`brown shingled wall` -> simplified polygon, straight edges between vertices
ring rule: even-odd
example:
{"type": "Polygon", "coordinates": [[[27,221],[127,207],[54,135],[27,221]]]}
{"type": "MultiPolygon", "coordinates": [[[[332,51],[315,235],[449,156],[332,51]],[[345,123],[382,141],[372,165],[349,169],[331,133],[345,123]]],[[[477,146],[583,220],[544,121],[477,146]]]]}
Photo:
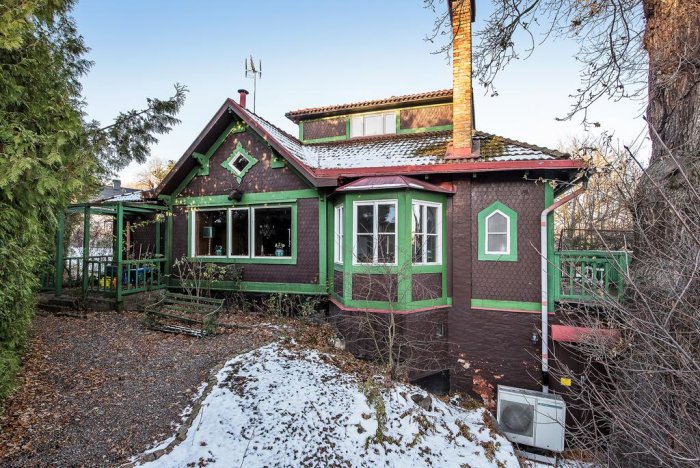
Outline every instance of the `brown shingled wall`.
{"type": "Polygon", "coordinates": [[[412,300],[416,301],[440,298],[442,295],[442,273],[424,273],[420,274],[412,274],[412,300]]]}
{"type": "Polygon", "coordinates": [[[452,104],[445,104],[445,105],[411,108],[402,109],[399,114],[400,122],[400,129],[411,129],[432,127],[443,126],[452,124],[452,104]]]}
{"type": "Polygon", "coordinates": [[[339,117],[341,118],[308,121],[304,122],[304,132],[303,136],[304,140],[311,140],[342,136],[346,136],[346,117],[339,117]]]}

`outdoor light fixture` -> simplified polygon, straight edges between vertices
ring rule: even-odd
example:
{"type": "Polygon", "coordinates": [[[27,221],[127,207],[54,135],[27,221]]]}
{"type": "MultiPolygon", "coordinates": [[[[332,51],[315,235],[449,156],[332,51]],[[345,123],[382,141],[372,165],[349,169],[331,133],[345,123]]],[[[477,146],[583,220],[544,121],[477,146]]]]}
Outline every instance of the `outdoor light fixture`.
{"type": "Polygon", "coordinates": [[[244,194],[244,192],[238,188],[237,188],[231,192],[228,197],[229,200],[240,201],[241,201],[242,198],[244,194]]]}
{"type": "Polygon", "coordinates": [[[536,345],[538,342],[538,335],[536,331],[533,331],[530,338],[532,345],[536,345]]]}

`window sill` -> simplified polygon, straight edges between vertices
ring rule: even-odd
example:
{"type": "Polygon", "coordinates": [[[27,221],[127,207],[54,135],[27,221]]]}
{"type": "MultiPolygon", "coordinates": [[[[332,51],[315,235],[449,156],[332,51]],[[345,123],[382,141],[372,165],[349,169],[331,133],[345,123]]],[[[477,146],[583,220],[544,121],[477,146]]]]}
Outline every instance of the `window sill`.
{"type": "Polygon", "coordinates": [[[190,257],[190,260],[197,261],[215,263],[246,264],[267,264],[290,265],[296,265],[297,261],[296,257],[220,257],[190,257]]]}

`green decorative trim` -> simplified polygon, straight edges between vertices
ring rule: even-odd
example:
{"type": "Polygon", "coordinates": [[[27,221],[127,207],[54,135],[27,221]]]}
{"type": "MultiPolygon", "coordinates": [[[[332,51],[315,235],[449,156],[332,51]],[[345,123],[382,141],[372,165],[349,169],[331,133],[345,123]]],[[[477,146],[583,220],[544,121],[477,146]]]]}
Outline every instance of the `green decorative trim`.
{"type": "Polygon", "coordinates": [[[479,308],[495,310],[512,311],[537,312],[541,310],[541,305],[536,302],[528,302],[518,301],[502,300],[480,299],[471,298],[471,308],[479,308]]]}
{"type": "Polygon", "coordinates": [[[199,165],[196,176],[209,176],[209,161],[214,154],[227,138],[230,134],[239,133],[246,131],[248,127],[243,121],[231,123],[219,136],[205,154],[193,152],[192,157],[196,159],[199,165]]]}
{"type": "Polygon", "coordinates": [[[239,184],[245,175],[254,165],[259,161],[248,153],[239,141],[236,147],[229,157],[224,161],[223,161],[221,165],[235,176],[239,184]],[[242,170],[238,170],[233,164],[235,160],[239,158],[241,155],[247,160],[247,164],[242,170]]]}
{"type": "Polygon", "coordinates": [[[319,248],[318,252],[319,260],[319,284],[327,284],[328,279],[327,258],[326,256],[328,247],[327,238],[327,221],[328,215],[327,211],[328,205],[326,198],[324,197],[319,199],[318,205],[319,227],[319,248]]]}
{"type": "Polygon", "coordinates": [[[397,134],[410,134],[428,132],[432,132],[452,130],[454,126],[450,125],[444,125],[442,126],[425,127],[415,128],[411,128],[403,129],[397,128],[397,134]]]}
{"type": "Polygon", "coordinates": [[[176,199],[179,195],[189,184],[198,173],[201,167],[195,167],[181,182],[171,195],[172,199],[176,199]]]}
{"type": "MultiPolygon", "coordinates": [[[[547,215],[547,249],[548,273],[547,277],[548,293],[547,297],[548,305],[548,312],[555,312],[555,298],[558,286],[556,280],[559,276],[559,269],[556,264],[554,240],[554,213],[552,212],[547,215]]],[[[550,207],[554,202],[554,190],[549,182],[545,182],[544,189],[545,208],[550,207]]]]}
{"type": "Polygon", "coordinates": [[[348,139],[347,135],[338,135],[340,136],[326,137],[309,140],[304,140],[304,143],[322,143],[326,142],[343,141],[348,139]]]}
{"type": "Polygon", "coordinates": [[[517,234],[518,228],[517,213],[499,201],[496,201],[478,213],[478,261],[507,261],[514,262],[518,260],[517,243],[517,234]],[[510,250],[510,254],[494,254],[486,253],[486,220],[490,215],[498,210],[509,218],[510,234],[509,238],[510,250]]]}
{"type": "Polygon", "coordinates": [[[270,167],[274,169],[278,169],[286,167],[286,162],[284,158],[283,158],[275,152],[271,150],[271,160],[270,167]]]}
{"type": "MultiPolygon", "coordinates": [[[[328,294],[325,286],[321,284],[295,283],[254,282],[248,281],[235,282],[231,281],[221,281],[219,282],[212,282],[211,289],[218,290],[226,290],[230,291],[234,290],[252,293],[285,293],[294,294],[317,295],[328,294]]],[[[179,284],[175,281],[170,281],[170,287],[177,287],[179,284]]]]}
{"type": "Polygon", "coordinates": [[[217,195],[194,197],[185,197],[175,199],[174,205],[183,205],[195,207],[212,206],[220,206],[225,207],[252,204],[274,203],[285,202],[292,202],[298,199],[315,198],[319,196],[317,189],[302,189],[296,190],[272,192],[245,193],[240,201],[235,201],[229,200],[228,195],[217,195]]]}
{"type": "MultiPolygon", "coordinates": [[[[207,263],[241,264],[272,264],[293,265],[297,263],[295,254],[291,257],[257,257],[209,257],[205,256],[199,257],[187,257],[191,260],[201,261],[207,263]]],[[[294,250],[294,245],[292,247],[294,250]]]]}
{"type": "Polygon", "coordinates": [[[300,141],[304,141],[304,121],[301,121],[299,124],[299,139],[300,141]]]}

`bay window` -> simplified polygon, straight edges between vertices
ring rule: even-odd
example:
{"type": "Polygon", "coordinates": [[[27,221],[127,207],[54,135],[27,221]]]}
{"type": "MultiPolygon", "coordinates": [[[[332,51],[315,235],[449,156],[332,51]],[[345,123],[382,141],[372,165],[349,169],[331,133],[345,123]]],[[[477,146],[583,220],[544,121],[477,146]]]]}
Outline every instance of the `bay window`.
{"type": "Polygon", "coordinates": [[[412,205],[412,260],[414,264],[439,264],[441,260],[442,230],[441,221],[442,217],[441,212],[442,205],[438,204],[419,201],[414,201],[412,205]]]}
{"type": "Polygon", "coordinates": [[[354,202],[354,212],[353,235],[354,239],[353,250],[354,264],[395,264],[397,255],[397,200],[387,200],[386,201],[354,202]]]}
{"type": "Polygon", "coordinates": [[[343,205],[339,205],[334,208],[334,262],[339,264],[343,263],[343,237],[344,222],[343,217],[344,213],[344,209],[343,205]]]}

